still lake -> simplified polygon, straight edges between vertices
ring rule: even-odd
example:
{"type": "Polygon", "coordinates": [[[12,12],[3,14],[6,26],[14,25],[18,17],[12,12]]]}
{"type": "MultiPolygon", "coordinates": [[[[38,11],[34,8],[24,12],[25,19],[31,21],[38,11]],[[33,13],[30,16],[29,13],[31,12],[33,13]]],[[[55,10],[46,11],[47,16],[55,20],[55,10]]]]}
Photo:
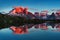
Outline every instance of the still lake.
{"type": "Polygon", "coordinates": [[[0,29],[0,40],[60,40],[60,23],[42,23],[40,24],[26,24],[18,27],[14,26],[12,26],[8,28],[6,28],[0,29]]]}

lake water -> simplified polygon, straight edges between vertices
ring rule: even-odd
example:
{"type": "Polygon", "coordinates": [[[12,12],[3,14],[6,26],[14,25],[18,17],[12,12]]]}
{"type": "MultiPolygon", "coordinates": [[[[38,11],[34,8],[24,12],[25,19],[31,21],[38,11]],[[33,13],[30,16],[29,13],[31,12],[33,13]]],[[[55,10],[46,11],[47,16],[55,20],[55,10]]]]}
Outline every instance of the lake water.
{"type": "Polygon", "coordinates": [[[26,24],[18,27],[16,26],[12,26],[8,28],[6,28],[0,29],[0,40],[60,40],[60,23],[42,23],[40,24],[26,24]]]}

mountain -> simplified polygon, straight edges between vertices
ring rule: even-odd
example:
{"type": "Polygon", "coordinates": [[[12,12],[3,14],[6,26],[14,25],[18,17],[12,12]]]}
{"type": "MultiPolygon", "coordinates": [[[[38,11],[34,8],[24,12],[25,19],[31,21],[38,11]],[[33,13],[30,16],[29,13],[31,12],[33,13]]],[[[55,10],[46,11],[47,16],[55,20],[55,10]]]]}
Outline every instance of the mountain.
{"type": "Polygon", "coordinates": [[[55,14],[53,13],[50,15],[49,15],[48,19],[51,20],[55,20],[56,18],[55,14]]]}

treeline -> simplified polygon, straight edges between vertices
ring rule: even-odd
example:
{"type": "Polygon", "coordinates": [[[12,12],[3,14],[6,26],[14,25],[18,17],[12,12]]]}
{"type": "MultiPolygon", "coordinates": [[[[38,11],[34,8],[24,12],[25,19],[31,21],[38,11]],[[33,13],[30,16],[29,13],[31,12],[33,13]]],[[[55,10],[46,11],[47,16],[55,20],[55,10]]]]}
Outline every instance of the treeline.
{"type": "Polygon", "coordinates": [[[16,16],[12,16],[5,14],[0,14],[0,26],[3,25],[18,25],[16,26],[23,24],[36,23],[40,23],[44,21],[37,19],[35,19],[31,20],[33,19],[27,19],[23,17],[16,16]]]}
{"type": "Polygon", "coordinates": [[[30,23],[35,24],[37,24],[47,22],[60,22],[60,20],[45,20],[33,19],[27,19],[23,17],[15,16],[11,16],[7,14],[0,14],[0,27],[6,27],[13,26],[17,26],[25,24],[32,24],[30,23]]]}

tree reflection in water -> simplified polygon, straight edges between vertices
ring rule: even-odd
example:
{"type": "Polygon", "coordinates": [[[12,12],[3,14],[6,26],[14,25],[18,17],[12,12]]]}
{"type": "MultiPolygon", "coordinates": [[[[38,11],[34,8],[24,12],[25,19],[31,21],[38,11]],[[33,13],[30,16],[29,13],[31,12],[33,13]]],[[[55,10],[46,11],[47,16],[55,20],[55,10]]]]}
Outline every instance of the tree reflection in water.
{"type": "Polygon", "coordinates": [[[11,26],[10,29],[16,34],[21,34],[28,33],[28,29],[29,29],[33,27],[36,29],[46,30],[50,29],[49,28],[50,25],[52,29],[56,28],[55,32],[56,31],[60,31],[60,23],[56,24],[58,23],[44,23],[40,24],[34,24],[36,25],[32,24],[29,24],[17,27],[15,26],[11,26]],[[49,25],[48,26],[48,24],[49,24],[49,25]]]}

